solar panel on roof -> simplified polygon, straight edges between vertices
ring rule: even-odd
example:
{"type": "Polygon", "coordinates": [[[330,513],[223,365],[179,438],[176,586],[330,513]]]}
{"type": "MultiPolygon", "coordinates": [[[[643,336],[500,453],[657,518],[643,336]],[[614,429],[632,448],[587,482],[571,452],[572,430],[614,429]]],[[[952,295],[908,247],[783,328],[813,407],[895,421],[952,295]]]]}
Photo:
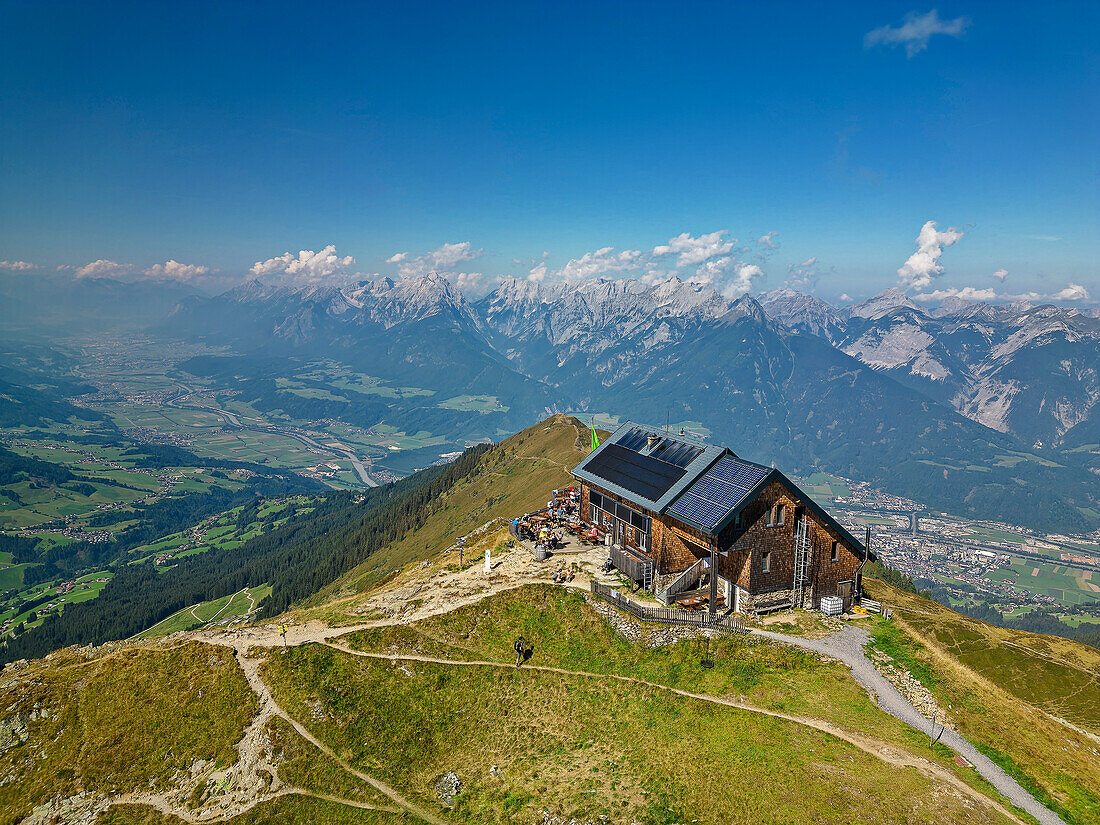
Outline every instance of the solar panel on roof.
{"type": "Polygon", "coordinates": [[[740,504],[751,489],[770,472],[768,468],[758,467],[727,456],[721,459],[681,495],[667,511],[671,514],[698,524],[706,530],[712,530],[723,518],[740,504]]]}
{"type": "Polygon", "coordinates": [[[650,501],[656,501],[685,475],[684,469],[625,448],[618,444],[608,443],[599,452],[593,454],[584,468],[586,472],[617,485],[650,501]]]}
{"type": "Polygon", "coordinates": [[[651,452],[651,456],[680,467],[686,467],[695,458],[703,452],[702,448],[672,439],[662,439],[661,443],[651,452]]]}
{"type": "Polygon", "coordinates": [[[616,442],[623,447],[634,451],[638,451],[646,445],[650,433],[638,428],[632,428],[616,442]]]}

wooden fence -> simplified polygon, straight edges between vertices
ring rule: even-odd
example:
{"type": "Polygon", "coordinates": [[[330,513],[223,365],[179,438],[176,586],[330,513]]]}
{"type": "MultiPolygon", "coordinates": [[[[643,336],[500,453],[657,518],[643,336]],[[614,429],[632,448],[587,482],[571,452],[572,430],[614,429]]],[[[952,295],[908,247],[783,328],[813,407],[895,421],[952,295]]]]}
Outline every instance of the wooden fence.
{"type": "Polygon", "coordinates": [[[660,608],[638,604],[615,589],[593,580],[591,584],[591,593],[640,620],[668,624],[685,625],[706,628],[714,628],[736,633],[744,633],[748,632],[743,619],[735,615],[718,615],[712,620],[708,611],[691,611],[673,608],[660,608]]]}

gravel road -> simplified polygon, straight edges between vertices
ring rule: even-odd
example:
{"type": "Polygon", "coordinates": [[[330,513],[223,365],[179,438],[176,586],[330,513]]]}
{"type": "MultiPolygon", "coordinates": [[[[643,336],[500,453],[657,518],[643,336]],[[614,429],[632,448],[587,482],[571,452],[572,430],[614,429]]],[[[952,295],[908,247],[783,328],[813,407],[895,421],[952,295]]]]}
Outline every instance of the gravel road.
{"type": "MultiPolygon", "coordinates": [[[[868,690],[882,709],[925,734],[931,730],[931,723],[883,676],[877,671],[864,650],[870,634],[864,629],[849,625],[836,633],[821,639],[808,639],[760,630],[750,631],[756,635],[797,646],[836,658],[849,666],[855,679],[868,690]]],[[[938,740],[971,762],[981,775],[1016,806],[1030,814],[1044,825],[1066,825],[1062,819],[1039,802],[996,764],[976,750],[970,742],[952,730],[946,729],[938,740]]]]}

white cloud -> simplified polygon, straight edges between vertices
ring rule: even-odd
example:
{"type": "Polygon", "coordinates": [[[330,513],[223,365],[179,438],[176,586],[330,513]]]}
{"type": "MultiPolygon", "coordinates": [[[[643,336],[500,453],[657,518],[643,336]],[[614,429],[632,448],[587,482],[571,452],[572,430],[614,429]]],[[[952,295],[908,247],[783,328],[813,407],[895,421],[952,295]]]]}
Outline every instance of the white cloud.
{"type": "Polygon", "coordinates": [[[132,271],[133,267],[128,264],[122,264],[106,259],[99,259],[77,268],[74,274],[76,278],[115,277],[125,275],[132,271]]]}
{"type": "Polygon", "coordinates": [[[163,264],[156,264],[145,270],[144,274],[152,278],[170,280],[187,281],[210,273],[209,267],[202,265],[195,265],[183,264],[171,258],[163,264]]]}
{"type": "Polygon", "coordinates": [[[941,289],[915,295],[915,300],[928,303],[936,303],[952,297],[957,297],[965,300],[982,301],[998,300],[1003,301],[1048,301],[1071,302],[1088,301],[1091,295],[1083,285],[1071,283],[1057,293],[1045,294],[1032,291],[1018,294],[998,293],[992,288],[982,288],[970,287],[941,289]]]}
{"type": "MultiPolygon", "coordinates": [[[[750,291],[756,280],[765,276],[760,266],[746,263],[742,258],[752,251],[747,248],[736,248],[737,239],[730,237],[727,229],[696,236],[685,232],[649,250],[626,249],[620,250],[607,246],[572,259],[560,268],[551,268],[544,259],[533,263],[526,277],[532,282],[571,283],[594,278],[632,278],[643,284],[652,285],[676,276],[693,283],[706,285],[728,296],[738,297],[750,291]],[[683,273],[685,268],[694,268],[693,272],[683,273]]],[[[760,239],[765,249],[777,247],[776,232],[771,232],[760,239]]]]}
{"type": "Polygon", "coordinates": [[[0,260],[0,269],[6,269],[14,271],[26,271],[36,269],[39,267],[35,264],[24,261],[14,261],[0,260]]]}
{"type": "Polygon", "coordinates": [[[923,302],[940,302],[948,298],[955,297],[965,300],[980,301],[987,301],[996,299],[1000,296],[991,288],[977,288],[968,286],[961,289],[951,288],[944,290],[936,290],[930,293],[922,293],[915,296],[915,300],[923,302]]]}
{"type": "Polygon", "coordinates": [[[1061,301],[1082,301],[1089,300],[1089,294],[1085,287],[1078,284],[1071,283],[1066,287],[1054,295],[1050,296],[1052,300],[1061,301]]]}
{"type": "Polygon", "coordinates": [[[466,241],[454,244],[446,243],[421,258],[434,269],[440,269],[444,270],[452,268],[455,264],[477,258],[482,255],[482,249],[474,250],[470,242],[466,241]]]}
{"type": "Polygon", "coordinates": [[[932,36],[939,34],[955,37],[960,37],[970,23],[966,17],[960,17],[950,20],[940,20],[937,9],[933,9],[922,16],[913,11],[906,15],[902,24],[897,27],[885,25],[868,32],[864,38],[865,49],[880,45],[904,45],[909,59],[926,49],[932,36]]]}
{"type": "Polygon", "coordinates": [[[738,239],[726,239],[727,231],[721,230],[697,237],[693,237],[687,232],[669,240],[667,244],[656,246],[651,254],[657,258],[672,254],[678,255],[676,267],[694,266],[715,257],[728,254],[738,239]]]}
{"type": "Polygon", "coordinates": [[[790,288],[798,291],[810,293],[814,292],[822,275],[822,271],[817,258],[814,256],[800,263],[793,263],[788,266],[788,276],[784,284],[790,288]]]}
{"type": "Polygon", "coordinates": [[[754,280],[765,278],[764,273],[760,267],[754,264],[739,263],[735,265],[733,278],[722,291],[723,296],[729,299],[739,298],[752,290],[754,280]]]}
{"type": "Polygon", "coordinates": [[[643,254],[640,250],[623,250],[617,253],[613,247],[606,247],[586,253],[579,258],[572,259],[559,269],[550,271],[542,261],[533,267],[528,276],[529,280],[541,281],[548,278],[555,281],[574,282],[611,274],[620,275],[637,271],[643,254]]]}
{"type": "Polygon", "coordinates": [[[939,260],[943,252],[943,248],[954,244],[963,237],[964,233],[952,227],[941,232],[937,230],[936,221],[927,221],[923,226],[916,240],[918,249],[897,271],[900,283],[907,288],[918,289],[925,289],[945,271],[939,260]]]}
{"type": "Polygon", "coordinates": [[[776,239],[779,233],[774,229],[757,239],[757,245],[770,249],[774,249],[778,248],[780,244],[776,239]]]}
{"type": "Polygon", "coordinates": [[[455,286],[462,292],[474,299],[482,297],[490,292],[504,280],[503,276],[475,272],[469,273],[462,272],[454,275],[455,286]]]}
{"type": "Polygon", "coordinates": [[[324,280],[337,273],[347,274],[345,270],[356,262],[352,256],[339,256],[336,252],[334,245],[329,244],[317,253],[311,250],[300,250],[297,256],[289,252],[275,258],[256,262],[251,268],[252,274],[259,277],[273,275],[308,283],[314,283],[324,280]]]}
{"type": "Polygon", "coordinates": [[[725,282],[728,272],[737,264],[733,256],[725,256],[704,262],[696,271],[695,275],[689,278],[690,282],[712,285],[716,282],[725,282]]]}
{"type": "Polygon", "coordinates": [[[446,243],[439,247],[416,257],[412,257],[407,253],[398,253],[388,259],[387,263],[399,263],[398,274],[402,277],[414,277],[431,272],[452,274],[457,264],[476,259],[482,255],[482,250],[473,248],[469,241],[455,243],[446,243]]]}
{"type": "Polygon", "coordinates": [[[998,280],[1003,283],[1008,275],[1008,271],[1004,268],[996,270],[993,274],[992,272],[992,277],[998,280]]]}

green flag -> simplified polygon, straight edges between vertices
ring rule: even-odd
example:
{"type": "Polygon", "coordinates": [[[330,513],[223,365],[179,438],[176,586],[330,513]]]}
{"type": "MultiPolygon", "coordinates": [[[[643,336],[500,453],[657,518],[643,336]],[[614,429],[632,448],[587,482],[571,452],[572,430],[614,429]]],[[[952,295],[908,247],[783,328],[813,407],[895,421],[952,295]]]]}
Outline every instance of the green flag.
{"type": "Polygon", "coordinates": [[[594,418],[591,427],[591,449],[594,450],[598,447],[600,442],[598,440],[594,426],[594,418]]]}

